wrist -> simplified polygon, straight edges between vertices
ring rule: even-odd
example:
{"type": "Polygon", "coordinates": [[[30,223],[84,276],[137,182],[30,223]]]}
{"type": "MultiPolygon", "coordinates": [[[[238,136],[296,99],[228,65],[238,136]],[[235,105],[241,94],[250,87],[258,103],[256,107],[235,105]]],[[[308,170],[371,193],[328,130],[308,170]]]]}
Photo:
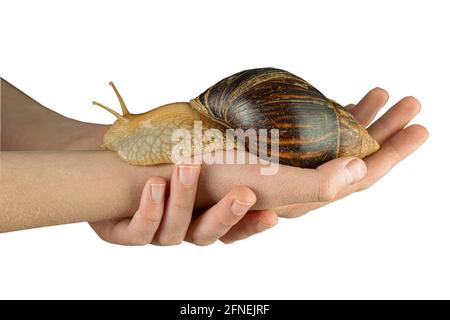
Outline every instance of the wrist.
{"type": "Polygon", "coordinates": [[[102,150],[101,146],[103,142],[103,136],[110,126],[108,125],[104,125],[91,123],[87,123],[76,121],[72,122],[74,123],[69,124],[65,131],[65,140],[60,147],[60,149],[65,150],[102,150]]]}

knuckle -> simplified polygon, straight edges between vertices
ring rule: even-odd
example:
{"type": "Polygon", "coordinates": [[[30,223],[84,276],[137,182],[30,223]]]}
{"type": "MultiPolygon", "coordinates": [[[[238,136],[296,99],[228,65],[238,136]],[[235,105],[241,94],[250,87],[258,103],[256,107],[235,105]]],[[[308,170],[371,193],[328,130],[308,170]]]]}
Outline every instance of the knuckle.
{"type": "Polygon", "coordinates": [[[162,216],[162,215],[159,216],[155,215],[151,215],[149,216],[144,218],[144,222],[145,222],[149,224],[159,224],[161,222],[162,216]]]}
{"type": "Polygon", "coordinates": [[[104,233],[97,233],[97,234],[101,240],[110,244],[124,246],[132,246],[132,244],[130,244],[130,241],[121,241],[114,237],[108,232],[104,233]]]}
{"type": "Polygon", "coordinates": [[[259,233],[258,228],[258,223],[257,223],[252,227],[253,226],[249,226],[243,230],[241,234],[239,235],[239,239],[242,240],[250,237],[255,234],[259,233]]]}
{"type": "Polygon", "coordinates": [[[220,228],[223,229],[229,229],[235,225],[237,223],[236,218],[233,217],[232,219],[228,220],[220,220],[218,223],[220,228]],[[232,220],[233,219],[235,220],[232,220]]]}
{"type": "Polygon", "coordinates": [[[405,157],[400,154],[398,150],[390,141],[386,141],[383,145],[384,149],[389,151],[390,154],[393,159],[393,163],[395,164],[401,161],[401,160],[405,157]]]}
{"type": "Polygon", "coordinates": [[[255,227],[255,230],[245,232],[240,236],[240,240],[246,239],[256,234],[260,233],[261,232],[257,230],[258,228],[259,227],[255,227]]]}
{"type": "Polygon", "coordinates": [[[237,222],[238,221],[238,217],[233,215],[230,211],[229,213],[228,211],[227,216],[216,214],[218,215],[214,215],[215,220],[214,223],[219,229],[228,229],[234,226],[237,222]]]}
{"type": "Polygon", "coordinates": [[[333,182],[328,179],[324,179],[320,182],[316,197],[317,202],[324,202],[329,201],[335,198],[337,194],[337,191],[335,186],[333,182]]]}
{"type": "Polygon", "coordinates": [[[231,244],[235,242],[235,240],[229,239],[223,238],[225,239],[220,239],[221,242],[227,245],[231,244]]]}
{"type": "Polygon", "coordinates": [[[215,243],[216,240],[214,239],[194,239],[193,242],[195,245],[200,246],[207,246],[212,244],[215,243]]]}
{"type": "Polygon", "coordinates": [[[154,177],[151,177],[147,180],[152,184],[165,184],[166,182],[166,180],[162,177],[156,176],[152,176],[154,177]]]}
{"type": "Polygon", "coordinates": [[[136,237],[129,239],[128,244],[130,246],[143,246],[148,244],[150,242],[148,242],[144,239],[140,237],[136,237]]]}
{"type": "Polygon", "coordinates": [[[356,190],[357,192],[366,190],[367,189],[371,187],[374,183],[375,182],[365,182],[360,184],[358,189],[356,190]]]}
{"type": "Polygon", "coordinates": [[[97,233],[98,237],[103,241],[107,242],[108,243],[115,244],[114,241],[112,241],[110,236],[103,233],[97,233]]]}
{"type": "Polygon", "coordinates": [[[192,211],[193,207],[193,201],[182,201],[175,199],[173,203],[173,207],[178,211],[192,211]]]}
{"type": "Polygon", "coordinates": [[[232,196],[237,197],[240,201],[248,203],[255,203],[257,199],[255,193],[248,187],[244,186],[240,186],[236,188],[235,188],[232,193],[232,196]]]}
{"type": "Polygon", "coordinates": [[[173,236],[169,237],[159,237],[157,241],[159,245],[164,246],[171,246],[180,245],[183,241],[183,239],[178,236],[173,236]]]}
{"type": "Polygon", "coordinates": [[[290,219],[294,218],[297,218],[306,214],[311,210],[299,210],[297,211],[293,211],[289,213],[284,217],[290,219]]]}
{"type": "MultiPolygon", "coordinates": [[[[158,224],[161,222],[162,218],[162,214],[157,214],[156,212],[152,212],[149,214],[142,214],[140,217],[141,220],[140,221],[145,224],[158,224]]],[[[138,214],[139,214],[139,212],[135,213],[138,214]]]]}

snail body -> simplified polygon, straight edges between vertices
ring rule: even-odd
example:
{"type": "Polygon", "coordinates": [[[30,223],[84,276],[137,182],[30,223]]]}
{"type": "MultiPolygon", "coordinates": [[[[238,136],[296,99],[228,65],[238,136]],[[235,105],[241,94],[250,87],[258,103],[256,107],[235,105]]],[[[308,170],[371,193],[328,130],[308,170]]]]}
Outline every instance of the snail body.
{"type": "MultiPolygon", "coordinates": [[[[214,129],[225,139],[226,128],[247,130],[278,129],[278,139],[273,141],[268,136],[267,145],[270,150],[273,143],[277,145],[279,163],[312,169],[325,162],[339,157],[352,156],[363,158],[379,150],[379,145],[348,111],[336,102],[327,98],[323,94],[300,77],[283,70],[272,68],[260,68],[239,72],[220,81],[189,102],[182,102],[165,105],[142,114],[130,114],[115,86],[111,83],[121,104],[122,115],[96,102],[93,103],[112,112],[118,119],[104,135],[104,147],[117,152],[122,159],[134,165],[153,165],[172,162],[172,132],[179,128],[193,133],[195,121],[201,121],[203,131],[214,129]]],[[[215,139],[195,142],[201,146],[197,151],[234,148],[215,139]]],[[[255,148],[248,141],[246,146],[250,152],[254,153],[255,148]]]]}

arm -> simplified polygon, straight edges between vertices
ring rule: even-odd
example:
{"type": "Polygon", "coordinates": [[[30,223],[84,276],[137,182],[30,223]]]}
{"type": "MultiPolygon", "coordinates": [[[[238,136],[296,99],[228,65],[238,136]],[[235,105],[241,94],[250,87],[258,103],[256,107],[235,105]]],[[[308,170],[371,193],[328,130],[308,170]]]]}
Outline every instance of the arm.
{"type": "Polygon", "coordinates": [[[35,150],[99,150],[102,143],[103,136],[109,126],[97,124],[87,123],[68,118],[53,111],[45,107],[0,77],[0,120],[1,137],[0,150],[4,151],[35,150]]]}
{"type": "MultiPolygon", "coordinates": [[[[339,159],[329,162],[317,170],[310,170],[281,166],[277,176],[260,176],[257,166],[241,165],[223,166],[218,165],[206,166],[202,172],[196,204],[197,208],[216,202],[235,185],[247,185],[255,191],[258,198],[257,208],[273,208],[282,217],[295,217],[357,191],[362,190],[373,184],[382,177],[394,166],[418,148],[427,139],[427,131],[419,125],[404,128],[407,124],[419,111],[421,105],[414,98],[408,97],[396,104],[382,117],[370,126],[369,130],[378,140],[382,146],[380,151],[366,159],[367,167],[367,176],[359,182],[354,180],[352,184],[341,183],[345,180],[345,162],[339,159]]],[[[36,121],[36,126],[28,126],[22,129],[27,132],[17,136],[6,131],[2,126],[2,143],[6,146],[5,150],[23,150],[27,144],[31,144],[31,148],[56,149],[70,149],[75,150],[86,149],[97,150],[106,127],[93,124],[82,123],[54,113],[52,121],[47,122],[44,113],[49,115],[53,113],[22,93],[2,80],[2,107],[6,105],[3,101],[9,101],[9,108],[2,108],[2,125],[14,129],[19,122],[32,120],[18,106],[29,103],[37,114],[42,109],[42,120],[36,121]],[[50,122],[54,125],[60,120],[65,125],[58,125],[60,131],[48,133],[45,127],[50,122]],[[39,136],[39,131],[46,132],[47,140],[41,138],[32,143],[34,137],[39,136]],[[5,110],[16,114],[11,116],[5,115],[5,110]],[[50,138],[56,133],[59,133],[54,141],[50,138]],[[5,98],[8,89],[11,99],[5,98]],[[43,140],[47,141],[46,145],[39,145],[43,140]]],[[[124,188],[132,196],[125,200],[131,207],[124,212],[116,210],[92,216],[92,220],[116,216],[124,216],[137,207],[138,194],[135,190],[141,188],[146,178],[151,175],[161,175],[168,178],[170,166],[147,167],[132,167],[120,162],[112,153],[104,152],[106,154],[95,161],[100,169],[102,164],[104,170],[116,169],[126,179],[137,176],[138,181],[127,181],[132,189],[124,188]],[[135,174],[128,174],[128,169],[135,174]]],[[[356,106],[352,106],[352,113],[362,124],[369,125],[377,113],[389,98],[383,89],[374,89],[367,94],[356,106]]],[[[94,180],[98,178],[95,171],[90,179],[94,180]]],[[[126,182],[115,180],[118,185],[126,182]]],[[[2,209],[6,205],[3,198],[2,209]]],[[[98,185],[97,190],[102,186],[98,185]]]]}
{"type": "MultiPolygon", "coordinates": [[[[277,217],[272,211],[254,211],[247,215],[238,217],[233,214],[233,201],[237,199],[246,202],[255,195],[246,187],[235,188],[231,191],[199,218],[194,218],[189,227],[196,191],[194,186],[184,187],[172,175],[170,187],[170,196],[166,203],[165,213],[170,219],[161,219],[160,212],[161,206],[148,205],[147,197],[146,186],[139,201],[137,191],[147,176],[153,175],[147,182],[156,180],[165,181],[163,177],[153,176],[160,175],[168,176],[169,166],[150,169],[131,167],[117,160],[108,153],[100,154],[91,157],[93,166],[89,166],[91,179],[85,179],[86,186],[76,191],[73,185],[68,195],[65,188],[58,188],[60,198],[55,199],[43,197],[34,201],[40,194],[34,194],[35,182],[39,184],[41,195],[47,192],[58,198],[51,185],[65,186],[70,169],[61,178],[54,174],[67,169],[55,170],[56,163],[67,162],[76,171],[83,169],[87,154],[46,153],[8,153],[2,154],[3,175],[0,175],[0,191],[4,191],[0,200],[0,231],[8,231],[46,225],[88,220],[95,221],[91,225],[101,238],[112,243],[128,244],[135,243],[146,244],[156,224],[161,224],[154,240],[161,245],[178,243],[189,226],[186,240],[199,244],[211,242],[218,238],[227,243],[242,239],[264,230],[276,224],[277,217]],[[106,187],[119,192],[122,198],[113,196],[106,207],[97,199],[91,202],[94,206],[87,202],[80,206],[72,197],[76,194],[83,199],[97,193],[85,192],[93,187],[90,183],[98,178],[97,174],[105,177],[101,170],[109,167],[106,172],[112,177],[106,187]],[[140,171],[136,176],[139,181],[133,180],[128,171],[140,171]],[[112,167],[121,167],[119,174],[114,175],[112,167]],[[32,169],[39,163],[40,175],[32,169]],[[112,219],[133,214],[133,219],[126,218],[112,219]],[[137,206],[138,201],[141,205],[135,213],[133,206],[137,206]],[[82,211],[83,207],[90,208],[86,213],[82,211]],[[108,159],[112,159],[114,163],[107,164],[108,159]],[[94,168],[99,163],[100,171],[94,168]],[[191,203],[191,209],[187,208],[187,203],[191,203]],[[12,169],[10,163],[17,164],[12,169]],[[22,177],[30,177],[22,182],[22,177]],[[182,208],[176,208],[181,202],[182,208]],[[231,226],[224,229],[224,224],[231,226]],[[26,189],[31,190],[25,194],[26,189]]],[[[1,150],[98,150],[108,126],[80,122],[62,116],[43,106],[7,82],[1,80],[1,150]]],[[[84,176],[76,175],[80,180],[84,176]]]]}
{"type": "MultiPolygon", "coordinates": [[[[169,180],[173,165],[146,167],[131,166],[119,159],[114,153],[106,151],[11,151],[1,153],[0,190],[0,232],[44,226],[84,221],[96,221],[130,216],[138,208],[140,193],[149,176],[159,176],[169,180]]],[[[283,166],[274,180],[272,176],[260,176],[258,165],[216,165],[204,166],[200,178],[195,208],[199,209],[208,207],[219,201],[236,185],[248,185],[255,193],[258,200],[255,205],[255,209],[274,207],[287,204],[316,201],[324,198],[322,183],[328,184],[339,190],[350,184],[358,182],[365,174],[357,170],[355,179],[348,179],[348,165],[354,161],[363,164],[360,159],[342,158],[330,162],[314,170],[283,166]],[[280,186],[294,177],[303,184],[292,182],[286,190],[280,186]]],[[[185,215],[176,210],[166,219],[181,220],[185,215]]]]}
{"type": "Polygon", "coordinates": [[[139,197],[145,181],[151,176],[161,176],[166,178],[170,177],[170,166],[164,166],[148,168],[130,166],[116,158],[112,153],[103,151],[70,152],[44,151],[18,152],[1,152],[0,187],[0,231],[8,231],[50,225],[83,221],[91,221],[128,216],[137,209],[139,197]]]}
{"type": "Polygon", "coordinates": [[[143,189],[138,210],[134,213],[132,218],[112,219],[91,223],[92,227],[101,239],[111,243],[125,245],[145,245],[149,244],[166,245],[180,244],[183,240],[202,246],[211,244],[220,239],[224,244],[244,239],[273,227],[278,221],[277,215],[273,212],[268,210],[256,211],[246,214],[256,200],[254,193],[246,187],[235,188],[231,191],[216,204],[197,217],[192,217],[192,209],[194,205],[199,174],[200,166],[184,167],[174,166],[170,183],[170,196],[165,197],[167,182],[161,177],[152,177],[147,180],[143,189]],[[179,179],[179,169],[186,169],[194,173],[190,179],[179,179]]]}

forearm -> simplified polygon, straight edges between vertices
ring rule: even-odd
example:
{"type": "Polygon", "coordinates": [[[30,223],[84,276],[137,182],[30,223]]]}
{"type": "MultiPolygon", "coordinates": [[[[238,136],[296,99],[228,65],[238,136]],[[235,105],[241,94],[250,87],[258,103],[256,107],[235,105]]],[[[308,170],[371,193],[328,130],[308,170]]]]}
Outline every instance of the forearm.
{"type": "MultiPolygon", "coordinates": [[[[120,160],[114,152],[10,152],[24,150],[99,150],[106,130],[108,126],[86,123],[67,118],[46,108],[2,79],[1,84],[1,149],[8,152],[3,152],[0,166],[0,232],[21,229],[83,221],[94,221],[128,216],[135,212],[144,183],[151,176],[161,176],[169,180],[172,165],[141,167],[131,166],[120,160]]],[[[257,194],[258,200],[253,209],[273,208],[297,202],[302,192],[298,188],[299,184],[292,180],[298,169],[291,167],[286,167],[274,176],[261,176],[257,165],[203,165],[194,209],[202,209],[210,206],[219,201],[228,191],[239,185],[247,185],[257,194]],[[290,188],[285,187],[290,182],[290,188]]]]}
{"type": "Polygon", "coordinates": [[[45,107],[3,79],[1,79],[0,109],[1,121],[1,150],[7,151],[32,150],[98,150],[102,142],[103,134],[107,130],[108,126],[97,124],[86,123],[71,119],[57,113],[45,107]]]}
{"type": "Polygon", "coordinates": [[[147,167],[139,167],[131,166],[123,162],[113,153],[104,151],[70,152],[2,152],[0,166],[0,232],[84,221],[92,221],[129,216],[136,210],[143,185],[148,177],[156,175],[168,178],[171,170],[169,166],[147,167]]]}
{"type": "MultiPolygon", "coordinates": [[[[144,184],[150,176],[160,176],[170,181],[172,165],[163,165],[146,167],[130,165],[121,160],[115,153],[107,151],[11,151],[0,153],[0,232],[85,221],[96,221],[130,216],[136,211],[144,184]]],[[[299,183],[292,183],[287,191],[282,187],[294,175],[296,168],[286,167],[274,176],[260,176],[258,165],[203,165],[195,205],[196,209],[208,207],[220,200],[228,191],[239,185],[247,185],[256,193],[258,200],[253,208],[258,209],[293,203],[300,198],[297,194],[302,194],[299,183]]]]}

